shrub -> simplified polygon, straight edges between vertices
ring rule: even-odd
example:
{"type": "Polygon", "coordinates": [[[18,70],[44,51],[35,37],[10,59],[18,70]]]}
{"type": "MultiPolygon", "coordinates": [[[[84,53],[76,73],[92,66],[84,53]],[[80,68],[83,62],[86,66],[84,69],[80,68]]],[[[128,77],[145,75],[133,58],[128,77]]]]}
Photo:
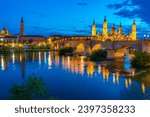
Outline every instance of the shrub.
{"type": "Polygon", "coordinates": [[[135,67],[146,67],[150,62],[150,55],[148,55],[148,54],[144,52],[138,51],[139,52],[135,52],[135,54],[131,61],[132,66],[135,67]]]}
{"type": "Polygon", "coordinates": [[[95,51],[91,54],[90,59],[90,60],[95,61],[101,61],[106,59],[107,57],[107,51],[103,50],[98,50],[96,51],[95,51]]]}
{"type": "Polygon", "coordinates": [[[4,53],[9,52],[10,52],[11,47],[9,46],[0,46],[0,52],[4,53]]]}
{"type": "Polygon", "coordinates": [[[12,95],[10,99],[17,100],[26,100],[37,99],[41,99],[43,96],[43,98],[48,96],[48,89],[47,84],[46,86],[43,80],[44,79],[40,77],[40,78],[35,77],[37,76],[32,76],[30,77],[21,85],[14,85],[11,89],[11,93],[12,95]]]}
{"type": "Polygon", "coordinates": [[[45,44],[47,45],[41,44],[43,45],[31,45],[30,44],[29,49],[33,50],[44,49],[46,49],[44,50],[50,49],[50,44],[45,44]]]}
{"type": "Polygon", "coordinates": [[[73,48],[69,47],[65,48],[63,48],[59,49],[58,53],[60,54],[58,55],[64,55],[68,54],[73,53],[73,48]]]}

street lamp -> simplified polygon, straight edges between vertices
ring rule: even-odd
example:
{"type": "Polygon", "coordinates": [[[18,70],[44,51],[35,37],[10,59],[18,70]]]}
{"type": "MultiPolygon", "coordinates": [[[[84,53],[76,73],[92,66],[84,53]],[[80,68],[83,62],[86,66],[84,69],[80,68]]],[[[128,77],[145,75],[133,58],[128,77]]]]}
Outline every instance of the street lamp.
{"type": "Polygon", "coordinates": [[[147,35],[147,39],[149,39],[150,35],[147,35]]]}
{"type": "Polygon", "coordinates": [[[144,35],[144,39],[146,39],[146,35],[144,35]]]}
{"type": "Polygon", "coordinates": [[[145,33],[144,37],[145,41],[147,39],[148,40],[150,36],[150,35],[146,35],[145,33]]]}

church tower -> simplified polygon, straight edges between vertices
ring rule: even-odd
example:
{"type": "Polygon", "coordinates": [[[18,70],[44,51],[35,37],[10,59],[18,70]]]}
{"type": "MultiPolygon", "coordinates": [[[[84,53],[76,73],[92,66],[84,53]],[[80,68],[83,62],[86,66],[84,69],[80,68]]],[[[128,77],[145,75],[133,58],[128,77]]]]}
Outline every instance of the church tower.
{"type": "Polygon", "coordinates": [[[23,36],[25,34],[24,31],[24,20],[22,16],[20,24],[20,36],[23,36]]]}
{"type": "Polygon", "coordinates": [[[134,19],[132,26],[132,39],[133,41],[136,40],[136,24],[134,19]]]}
{"type": "Polygon", "coordinates": [[[107,23],[106,16],[104,17],[103,30],[103,34],[104,38],[108,38],[108,27],[107,23]]]}
{"type": "Polygon", "coordinates": [[[119,31],[118,33],[120,36],[123,35],[123,33],[122,24],[120,22],[119,31]]]}
{"type": "Polygon", "coordinates": [[[92,36],[96,36],[96,26],[95,21],[93,21],[92,28],[92,36]]]}

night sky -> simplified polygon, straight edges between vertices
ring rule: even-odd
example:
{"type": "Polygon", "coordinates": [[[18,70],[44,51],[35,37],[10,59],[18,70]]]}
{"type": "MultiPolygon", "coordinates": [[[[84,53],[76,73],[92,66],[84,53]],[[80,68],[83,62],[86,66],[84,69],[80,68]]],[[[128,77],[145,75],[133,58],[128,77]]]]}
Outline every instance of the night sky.
{"type": "Polygon", "coordinates": [[[46,36],[53,35],[91,35],[91,25],[94,18],[97,25],[98,30],[102,31],[102,25],[104,16],[107,16],[107,20],[109,24],[109,31],[112,26],[113,22],[117,28],[121,21],[124,29],[124,33],[131,32],[131,27],[133,20],[136,20],[137,26],[137,31],[138,38],[143,38],[143,34],[150,34],[150,27],[149,29],[150,21],[150,14],[149,16],[150,8],[150,0],[0,0],[0,5],[1,3],[0,9],[1,13],[0,14],[0,30],[4,27],[7,28],[10,34],[15,34],[19,33],[20,24],[20,20],[23,15],[25,23],[25,34],[42,35],[46,36]]]}

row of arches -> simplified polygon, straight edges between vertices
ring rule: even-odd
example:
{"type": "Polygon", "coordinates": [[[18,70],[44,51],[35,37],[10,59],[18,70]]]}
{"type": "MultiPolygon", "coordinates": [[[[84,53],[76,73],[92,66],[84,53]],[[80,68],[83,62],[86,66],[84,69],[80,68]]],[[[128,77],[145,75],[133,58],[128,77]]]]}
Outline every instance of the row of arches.
{"type": "MultiPolygon", "coordinates": [[[[76,52],[78,53],[82,53],[86,51],[86,49],[88,49],[88,51],[94,52],[94,51],[102,49],[101,44],[97,44],[92,47],[93,48],[88,47],[90,48],[86,48],[84,44],[82,43],[81,43],[77,45],[76,48],[76,52]]],[[[64,45],[66,46],[64,47],[70,47],[72,46],[68,43],[64,45]]]]}

